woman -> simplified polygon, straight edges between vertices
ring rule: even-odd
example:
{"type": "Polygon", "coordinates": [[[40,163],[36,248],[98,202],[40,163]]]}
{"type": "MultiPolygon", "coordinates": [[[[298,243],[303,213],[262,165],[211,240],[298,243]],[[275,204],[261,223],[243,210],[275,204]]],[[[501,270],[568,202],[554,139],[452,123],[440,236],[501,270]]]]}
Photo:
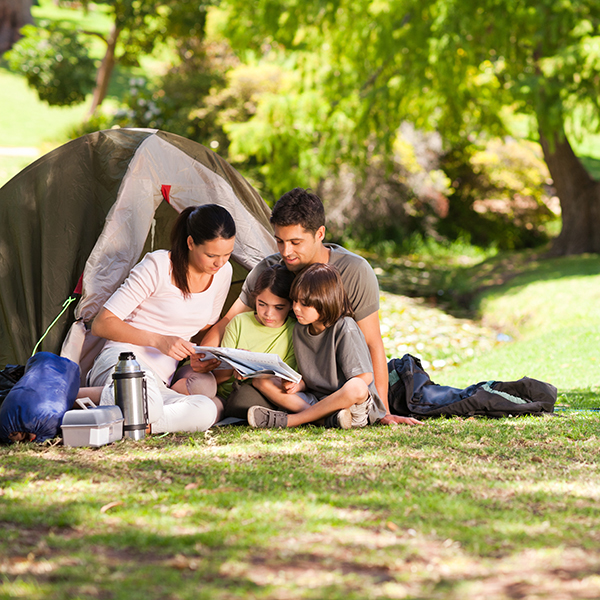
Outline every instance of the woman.
{"type": "Polygon", "coordinates": [[[152,433],[171,431],[204,431],[217,421],[223,407],[218,399],[209,397],[215,394],[214,386],[203,394],[185,395],[168,388],[179,361],[194,353],[194,346],[189,340],[195,334],[208,328],[218,320],[231,283],[232,268],[228,261],[234,248],[236,225],[227,210],[214,204],[186,208],[178,217],[171,234],[171,251],[160,250],[147,254],[141,262],[133,268],[128,278],[106,303],[92,324],[92,333],[108,340],[88,375],[88,385],[103,387],[100,404],[114,404],[112,376],[120,352],[132,351],[146,374],[148,393],[148,410],[152,433]]]}

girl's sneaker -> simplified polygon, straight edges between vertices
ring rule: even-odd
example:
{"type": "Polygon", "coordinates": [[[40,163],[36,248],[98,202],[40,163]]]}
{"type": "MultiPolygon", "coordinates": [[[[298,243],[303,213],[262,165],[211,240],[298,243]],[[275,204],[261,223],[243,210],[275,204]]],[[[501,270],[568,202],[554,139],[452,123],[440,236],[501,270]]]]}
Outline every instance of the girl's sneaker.
{"type": "Polygon", "coordinates": [[[251,427],[258,428],[283,428],[287,427],[288,416],[286,412],[274,410],[259,406],[253,406],[248,409],[247,418],[251,427]]]}

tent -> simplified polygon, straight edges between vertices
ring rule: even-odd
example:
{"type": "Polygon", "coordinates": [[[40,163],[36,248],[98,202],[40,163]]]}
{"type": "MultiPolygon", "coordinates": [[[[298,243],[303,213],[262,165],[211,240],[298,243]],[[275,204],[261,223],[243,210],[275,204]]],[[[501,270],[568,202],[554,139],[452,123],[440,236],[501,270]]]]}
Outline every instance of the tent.
{"type": "Polygon", "coordinates": [[[79,299],[74,309],[68,309],[45,338],[41,349],[63,355],[81,364],[83,373],[97,351],[99,342],[89,331],[90,323],[108,298],[144,254],[157,248],[168,248],[170,229],[179,212],[188,206],[214,202],[227,208],[235,219],[238,231],[233,255],[234,281],[229,301],[235,298],[248,270],[276,248],[269,220],[270,210],[255,189],[234,169],[214,152],[199,144],[173,134],[151,129],[117,129],[97,132],[80,137],[50,152],[22,171],[0,189],[0,367],[8,363],[24,364],[47,327],[60,312],[64,302],[74,291],[79,299]]]}

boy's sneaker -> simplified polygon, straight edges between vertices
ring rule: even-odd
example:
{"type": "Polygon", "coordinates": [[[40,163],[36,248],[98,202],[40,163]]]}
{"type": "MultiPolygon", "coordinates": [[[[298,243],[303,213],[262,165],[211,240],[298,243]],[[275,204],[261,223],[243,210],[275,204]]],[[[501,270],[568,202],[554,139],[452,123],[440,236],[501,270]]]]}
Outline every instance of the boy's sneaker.
{"type": "Polygon", "coordinates": [[[286,412],[274,410],[259,406],[253,406],[248,409],[247,419],[251,427],[258,428],[283,428],[287,427],[288,415],[286,412]]]}
{"type": "Polygon", "coordinates": [[[335,412],[325,418],[324,423],[324,427],[329,428],[333,428],[350,429],[352,426],[352,415],[350,409],[342,409],[335,412]]]}

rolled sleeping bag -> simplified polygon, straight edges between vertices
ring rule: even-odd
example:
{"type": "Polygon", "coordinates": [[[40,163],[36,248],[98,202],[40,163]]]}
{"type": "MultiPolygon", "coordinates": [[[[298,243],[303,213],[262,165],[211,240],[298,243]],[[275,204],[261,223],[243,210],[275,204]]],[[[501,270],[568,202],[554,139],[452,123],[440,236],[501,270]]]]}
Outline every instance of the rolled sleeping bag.
{"type": "Polygon", "coordinates": [[[38,352],[27,361],[24,375],[9,392],[0,408],[0,440],[4,443],[10,442],[9,434],[16,432],[31,433],[36,435],[35,442],[42,442],[57,436],[65,412],[71,408],[78,394],[80,379],[80,368],[75,362],[48,352],[38,352]]]}

